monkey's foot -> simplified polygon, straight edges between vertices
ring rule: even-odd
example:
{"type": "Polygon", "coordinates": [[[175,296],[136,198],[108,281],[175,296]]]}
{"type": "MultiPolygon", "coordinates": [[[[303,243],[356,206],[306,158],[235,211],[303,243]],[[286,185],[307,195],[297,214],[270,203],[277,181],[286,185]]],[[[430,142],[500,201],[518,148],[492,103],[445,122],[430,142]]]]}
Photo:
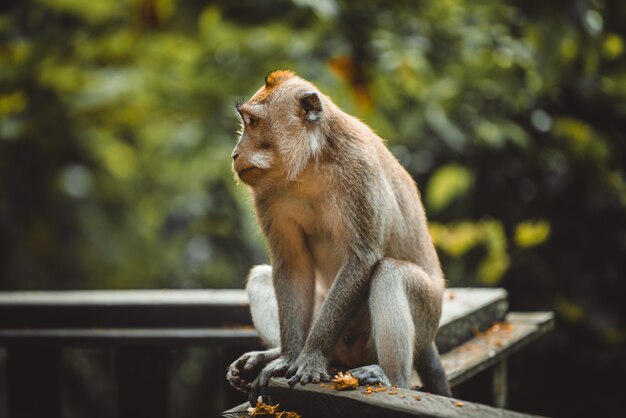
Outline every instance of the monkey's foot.
{"type": "Polygon", "coordinates": [[[271,377],[275,377],[284,376],[291,362],[285,357],[279,357],[269,363],[263,368],[258,376],[252,383],[250,392],[248,394],[248,399],[252,407],[257,404],[256,403],[260,394],[264,403],[269,403],[268,388],[268,384],[271,377]]]}
{"type": "Polygon", "coordinates": [[[385,386],[390,386],[392,385],[380,366],[375,364],[349,370],[348,372],[352,374],[359,382],[360,385],[374,385],[381,384],[385,386]]]}
{"type": "Polygon", "coordinates": [[[251,384],[258,375],[261,369],[279,356],[279,352],[276,348],[264,351],[255,351],[246,353],[234,362],[228,367],[226,377],[230,384],[236,389],[248,393],[251,389],[251,384]]]}

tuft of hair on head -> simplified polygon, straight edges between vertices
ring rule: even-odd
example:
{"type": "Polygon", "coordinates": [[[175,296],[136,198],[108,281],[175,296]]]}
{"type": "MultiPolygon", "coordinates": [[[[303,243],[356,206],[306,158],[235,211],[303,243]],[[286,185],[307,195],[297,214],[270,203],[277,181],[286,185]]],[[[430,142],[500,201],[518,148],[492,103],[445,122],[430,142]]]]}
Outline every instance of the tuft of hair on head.
{"type": "Polygon", "coordinates": [[[276,87],[281,83],[295,76],[295,72],[288,70],[281,69],[279,70],[274,70],[267,74],[265,78],[265,88],[270,89],[276,87]]]}

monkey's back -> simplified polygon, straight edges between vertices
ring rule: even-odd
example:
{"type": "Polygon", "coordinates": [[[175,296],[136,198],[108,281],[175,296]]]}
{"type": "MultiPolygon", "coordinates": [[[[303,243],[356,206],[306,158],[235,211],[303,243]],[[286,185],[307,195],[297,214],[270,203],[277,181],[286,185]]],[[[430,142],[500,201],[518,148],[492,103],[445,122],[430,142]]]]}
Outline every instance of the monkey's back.
{"type": "Polygon", "coordinates": [[[412,262],[421,266],[430,276],[435,277],[443,281],[443,275],[435,248],[428,230],[426,215],[416,183],[410,175],[385,145],[383,141],[364,124],[370,137],[359,145],[365,148],[361,150],[362,158],[369,164],[375,164],[371,169],[380,173],[377,187],[370,192],[381,195],[374,199],[385,207],[379,213],[386,219],[382,219],[385,241],[385,257],[412,262]]]}

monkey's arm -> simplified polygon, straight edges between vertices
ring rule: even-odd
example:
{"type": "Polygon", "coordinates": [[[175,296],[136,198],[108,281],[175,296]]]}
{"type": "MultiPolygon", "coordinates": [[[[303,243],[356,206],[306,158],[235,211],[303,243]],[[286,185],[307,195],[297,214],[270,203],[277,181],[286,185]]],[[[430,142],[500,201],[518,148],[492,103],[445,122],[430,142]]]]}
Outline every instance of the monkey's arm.
{"type": "Polygon", "coordinates": [[[315,284],[314,269],[311,257],[305,242],[303,233],[300,227],[294,223],[284,220],[279,224],[272,225],[272,229],[268,236],[272,250],[272,256],[273,272],[272,277],[278,308],[281,348],[280,357],[266,365],[252,385],[252,389],[249,394],[250,403],[254,404],[259,394],[267,401],[267,385],[271,377],[285,375],[288,368],[300,355],[310,328],[313,313],[315,284]],[[273,240],[274,237],[280,237],[280,240],[273,240]]]}
{"type": "Polygon", "coordinates": [[[370,272],[376,260],[371,257],[365,258],[352,254],[338,274],[321,309],[318,317],[313,325],[300,356],[290,367],[286,375],[290,379],[288,384],[293,385],[299,381],[303,384],[311,382],[328,381],[327,366],[334,346],[344,326],[359,305],[365,302],[369,285],[370,272]]]}

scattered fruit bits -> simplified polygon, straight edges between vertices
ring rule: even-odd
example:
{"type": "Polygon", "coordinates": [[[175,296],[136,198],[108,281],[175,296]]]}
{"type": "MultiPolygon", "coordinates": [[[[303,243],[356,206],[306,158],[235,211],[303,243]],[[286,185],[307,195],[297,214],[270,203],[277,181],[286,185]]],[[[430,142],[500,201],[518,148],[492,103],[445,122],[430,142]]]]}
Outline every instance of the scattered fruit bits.
{"type": "Polygon", "coordinates": [[[464,405],[464,403],[462,402],[456,402],[455,405],[457,407],[463,407],[464,405]]]}
{"type": "Polygon", "coordinates": [[[323,387],[327,386],[323,383],[322,383],[318,386],[323,387]]]}
{"type": "Polygon", "coordinates": [[[495,322],[492,326],[483,332],[476,328],[473,329],[475,337],[485,342],[489,345],[494,346],[500,348],[504,347],[509,339],[514,328],[511,323],[503,322],[495,322]]]}
{"type": "Polygon", "coordinates": [[[262,417],[289,418],[301,418],[301,415],[295,412],[287,411],[278,411],[279,406],[278,404],[273,406],[265,404],[262,402],[257,402],[255,408],[249,408],[248,411],[252,417],[262,417]]]}
{"type": "Polygon", "coordinates": [[[414,398],[414,399],[420,401],[418,400],[422,400],[421,399],[419,395],[415,395],[414,398]]]}
{"type": "Polygon", "coordinates": [[[301,415],[297,414],[296,412],[288,411],[282,411],[277,413],[276,413],[275,417],[278,418],[301,418],[301,415]]]}
{"type": "MultiPolygon", "coordinates": [[[[375,388],[374,388],[370,386],[366,386],[365,391],[361,393],[369,396],[373,394],[373,393],[384,392],[390,389],[379,384],[377,384],[375,388]]],[[[393,390],[388,393],[394,395],[398,393],[396,389],[391,389],[393,390]]]]}
{"type": "Polygon", "coordinates": [[[335,385],[336,390],[352,390],[358,388],[358,380],[348,372],[344,374],[340,372],[333,377],[332,381],[335,385]]]}
{"type": "Polygon", "coordinates": [[[254,417],[259,416],[275,416],[277,410],[279,406],[278,404],[273,406],[265,404],[262,402],[257,402],[256,406],[250,411],[250,415],[254,417]]]}

